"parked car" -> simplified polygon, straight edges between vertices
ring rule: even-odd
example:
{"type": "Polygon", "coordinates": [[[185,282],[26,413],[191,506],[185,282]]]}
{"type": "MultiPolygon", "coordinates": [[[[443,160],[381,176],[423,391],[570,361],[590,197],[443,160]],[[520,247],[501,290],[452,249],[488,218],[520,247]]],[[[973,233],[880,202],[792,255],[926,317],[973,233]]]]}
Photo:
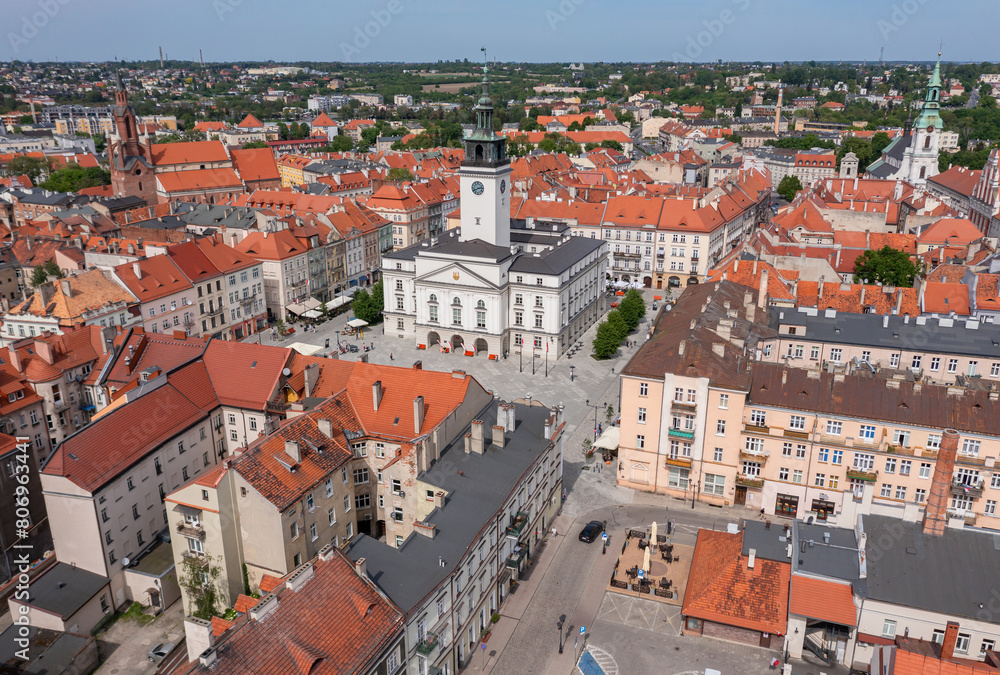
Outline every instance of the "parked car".
{"type": "Polygon", "coordinates": [[[584,527],[579,536],[580,541],[591,543],[597,539],[603,531],[604,527],[602,521],[591,521],[584,527]]]}
{"type": "Polygon", "coordinates": [[[160,643],[148,651],[148,658],[150,662],[157,663],[161,662],[175,647],[175,643],[160,643]]]}
{"type": "Polygon", "coordinates": [[[357,352],[360,350],[359,349],[358,345],[354,344],[350,344],[349,343],[348,348],[350,352],[357,352]]]}

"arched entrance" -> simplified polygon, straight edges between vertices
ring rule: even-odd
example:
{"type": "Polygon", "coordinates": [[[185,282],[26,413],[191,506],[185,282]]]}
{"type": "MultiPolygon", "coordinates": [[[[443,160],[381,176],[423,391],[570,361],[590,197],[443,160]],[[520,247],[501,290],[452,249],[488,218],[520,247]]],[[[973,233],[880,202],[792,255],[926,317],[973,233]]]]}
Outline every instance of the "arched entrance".
{"type": "Polygon", "coordinates": [[[489,346],[487,341],[483,338],[477,338],[475,341],[475,347],[477,354],[482,353],[489,353],[489,346]]]}
{"type": "Polygon", "coordinates": [[[668,286],[672,288],[680,286],[680,279],[676,276],[671,276],[668,280],[668,286]]]}
{"type": "Polygon", "coordinates": [[[661,276],[657,278],[656,287],[658,289],[662,289],[663,285],[663,281],[661,276]]]}
{"type": "Polygon", "coordinates": [[[696,285],[699,283],[697,277],[689,277],[686,283],[687,283],[688,286],[692,285],[696,285]]]}
{"type": "Polygon", "coordinates": [[[652,286],[652,277],[650,276],[646,276],[643,280],[643,284],[645,288],[651,288],[652,286]]]}
{"type": "Polygon", "coordinates": [[[459,353],[463,351],[463,340],[461,336],[456,334],[452,336],[450,342],[455,353],[459,353]]]}
{"type": "Polygon", "coordinates": [[[622,275],[621,280],[624,282],[629,282],[630,280],[630,279],[629,275],[622,275]]]}
{"type": "Polygon", "coordinates": [[[440,341],[440,337],[438,333],[434,331],[429,332],[427,340],[428,340],[427,345],[428,349],[438,346],[440,341]]]}

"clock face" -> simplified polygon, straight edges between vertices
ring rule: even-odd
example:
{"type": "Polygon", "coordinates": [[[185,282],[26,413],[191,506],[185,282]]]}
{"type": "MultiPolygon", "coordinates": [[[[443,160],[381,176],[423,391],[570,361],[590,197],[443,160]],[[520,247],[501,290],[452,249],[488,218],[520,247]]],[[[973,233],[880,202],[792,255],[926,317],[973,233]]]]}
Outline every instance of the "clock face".
{"type": "Polygon", "coordinates": [[[506,188],[506,184],[505,180],[502,180],[500,184],[500,189],[501,193],[505,193],[506,188]]]}
{"type": "Polygon", "coordinates": [[[927,129],[928,132],[933,132],[934,130],[934,126],[932,125],[930,126],[928,126],[927,129]]]}
{"type": "Polygon", "coordinates": [[[484,192],[484,187],[483,183],[479,181],[474,181],[471,186],[472,192],[477,196],[481,196],[484,192]]]}

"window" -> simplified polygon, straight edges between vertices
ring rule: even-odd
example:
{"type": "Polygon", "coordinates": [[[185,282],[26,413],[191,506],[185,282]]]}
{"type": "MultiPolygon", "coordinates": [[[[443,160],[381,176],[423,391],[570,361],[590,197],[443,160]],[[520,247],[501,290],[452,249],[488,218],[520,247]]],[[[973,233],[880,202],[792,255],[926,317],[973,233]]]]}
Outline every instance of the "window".
{"type": "Polygon", "coordinates": [[[236,418],[235,414],[228,414],[228,422],[231,426],[236,424],[236,418]]]}
{"type": "Polygon", "coordinates": [[[993,650],[995,646],[994,640],[990,639],[984,639],[981,644],[979,656],[980,658],[984,658],[986,656],[987,652],[993,650]]]}
{"type": "Polygon", "coordinates": [[[726,422],[725,420],[718,420],[717,423],[716,436],[725,436],[726,422]]]}
{"type": "Polygon", "coordinates": [[[893,475],[896,471],[897,460],[894,458],[887,458],[885,464],[885,472],[893,475]]]}
{"type": "Polygon", "coordinates": [[[924,479],[930,478],[932,465],[929,463],[923,462],[920,464],[918,477],[924,479]]]}
{"type": "Polygon", "coordinates": [[[882,632],[882,636],[888,638],[894,638],[896,634],[896,621],[887,619],[885,619],[883,625],[882,632]]]}
{"type": "Polygon", "coordinates": [[[865,453],[856,453],[854,455],[853,466],[854,468],[866,471],[871,471],[874,467],[874,455],[865,453]]]}
{"type": "Polygon", "coordinates": [[[462,311],[460,307],[453,307],[453,324],[457,325],[461,325],[462,321],[462,311]]]}
{"type": "Polygon", "coordinates": [[[867,442],[871,441],[875,439],[875,434],[876,430],[875,426],[871,425],[861,425],[860,430],[860,437],[863,441],[867,442]]]}
{"type": "Polygon", "coordinates": [[[636,448],[639,449],[644,449],[644,435],[637,435],[636,438],[636,448]]]}
{"type": "Polygon", "coordinates": [[[838,348],[833,348],[830,352],[830,360],[834,363],[840,363],[842,355],[842,350],[838,348]]]}
{"type": "Polygon", "coordinates": [[[297,538],[299,533],[298,526],[297,522],[291,522],[289,528],[290,538],[293,540],[297,538]]]}
{"type": "Polygon", "coordinates": [[[979,440],[967,439],[963,440],[962,454],[971,457],[977,457],[979,454],[981,443],[979,440]]]}
{"type": "Polygon", "coordinates": [[[342,483],[346,484],[348,480],[348,471],[346,467],[342,469],[342,483]]]}
{"type": "Polygon", "coordinates": [[[919,488],[915,490],[914,502],[918,503],[922,503],[926,502],[927,491],[924,489],[919,488]]]}
{"type": "Polygon", "coordinates": [[[947,369],[947,373],[956,373],[958,365],[958,359],[949,359],[947,369]]]}
{"type": "MultiPolygon", "coordinates": [[[[810,358],[813,360],[818,360],[819,356],[820,350],[818,346],[812,346],[810,349],[810,358]]],[[[838,354],[837,355],[837,362],[839,362],[840,354],[841,350],[837,350],[838,354]]]]}
{"type": "Polygon", "coordinates": [[[880,497],[885,498],[891,497],[892,491],[892,486],[889,484],[881,484],[880,489],[880,497]]]}
{"type": "Polygon", "coordinates": [[[713,460],[716,462],[723,462],[723,448],[715,447],[713,453],[713,460]]]}
{"type": "Polygon", "coordinates": [[[976,372],[978,364],[978,361],[973,360],[969,362],[967,370],[967,374],[970,378],[976,376],[976,372]]]}
{"type": "Polygon", "coordinates": [[[791,415],[789,422],[789,429],[796,430],[800,430],[800,431],[805,429],[805,416],[791,415]]]}
{"type": "Polygon", "coordinates": [[[825,487],[825,481],[826,475],[822,473],[816,473],[814,483],[816,487],[825,487]]]}
{"type": "Polygon", "coordinates": [[[370,495],[368,494],[363,494],[355,496],[355,509],[365,509],[370,508],[371,504],[370,495]]]}
{"type": "Polygon", "coordinates": [[[916,371],[920,369],[922,359],[920,355],[913,355],[911,362],[911,369],[916,371]]]}
{"type": "Polygon", "coordinates": [[[935,372],[939,371],[940,367],[940,357],[932,357],[930,365],[930,371],[935,372]]]}
{"type": "Polygon", "coordinates": [[[315,541],[318,537],[317,528],[315,523],[311,523],[309,528],[310,536],[310,541],[315,541]]]}
{"type": "Polygon", "coordinates": [[[991,488],[1000,488],[1000,474],[994,472],[991,477],[991,488]]]}
{"type": "Polygon", "coordinates": [[[766,412],[761,410],[752,410],[750,416],[750,424],[754,426],[761,427],[766,427],[766,412]]]}
{"type": "Polygon", "coordinates": [[[648,394],[648,384],[644,382],[639,384],[639,395],[642,396],[647,396],[648,394]]]}
{"type": "Polygon", "coordinates": [[[965,654],[968,653],[971,639],[971,635],[964,633],[959,633],[955,646],[955,653],[965,654]]]}
{"type": "Polygon", "coordinates": [[[826,424],[826,431],[827,435],[837,436],[841,435],[842,429],[842,423],[838,421],[828,420],[826,424]]]}
{"type": "Polygon", "coordinates": [[[843,450],[839,449],[835,449],[832,451],[831,462],[832,464],[839,465],[843,463],[843,450]]]}
{"type": "Polygon", "coordinates": [[[129,491],[133,490],[135,488],[133,479],[131,476],[127,478],[127,487],[129,491]]]}
{"type": "Polygon", "coordinates": [[[895,499],[903,501],[906,499],[906,492],[907,488],[904,486],[897,486],[895,493],[895,499]]]}
{"type": "Polygon", "coordinates": [[[786,481],[789,479],[789,469],[782,466],[779,470],[779,474],[778,476],[779,480],[786,481]]]}
{"type": "Polygon", "coordinates": [[[901,476],[906,476],[910,475],[912,464],[912,460],[900,460],[900,468],[899,472],[901,476]]]}
{"type": "Polygon", "coordinates": [[[725,485],[725,477],[722,475],[709,474],[705,473],[704,479],[703,492],[710,495],[720,496],[724,495],[725,485]]]}
{"type": "Polygon", "coordinates": [[[729,397],[728,394],[720,394],[719,399],[719,409],[728,409],[728,401],[729,397]]]}
{"type": "Polygon", "coordinates": [[[940,644],[942,644],[944,640],[945,632],[944,630],[934,629],[931,641],[940,644]]]}
{"type": "Polygon", "coordinates": [[[638,415],[637,422],[644,424],[646,421],[646,408],[640,407],[638,410],[638,415]]]}
{"type": "Polygon", "coordinates": [[[831,474],[829,477],[828,488],[835,489],[839,487],[839,477],[831,474]]]}
{"type": "Polygon", "coordinates": [[[900,353],[891,353],[890,356],[890,367],[896,368],[899,364],[900,358],[900,353]]]}
{"type": "Polygon", "coordinates": [[[336,519],[335,508],[332,507],[328,509],[328,522],[331,526],[336,523],[336,519]]]}
{"type": "Polygon", "coordinates": [[[818,461],[825,463],[829,461],[829,448],[820,448],[818,452],[818,461]]]}
{"type": "Polygon", "coordinates": [[[369,482],[369,472],[367,468],[358,468],[353,471],[354,484],[357,485],[361,484],[365,484],[369,482]]]}
{"type": "Polygon", "coordinates": [[[1000,377],[1000,362],[995,362],[991,364],[990,377],[1000,377]]]}
{"type": "Polygon", "coordinates": [[[351,509],[351,503],[350,496],[345,494],[344,499],[344,512],[346,513],[350,511],[351,509]]]}

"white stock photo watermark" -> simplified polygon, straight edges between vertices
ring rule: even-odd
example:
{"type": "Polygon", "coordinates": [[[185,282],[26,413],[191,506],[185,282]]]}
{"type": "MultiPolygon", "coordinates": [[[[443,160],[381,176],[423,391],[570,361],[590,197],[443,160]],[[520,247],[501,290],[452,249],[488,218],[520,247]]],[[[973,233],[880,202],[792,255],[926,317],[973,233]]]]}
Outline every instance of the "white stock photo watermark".
{"type": "Polygon", "coordinates": [[[243,0],[213,0],[212,5],[215,12],[220,22],[224,20],[227,15],[235,11],[235,9],[242,4],[243,0]]]}
{"type": "MultiPolygon", "coordinates": [[[[688,35],[683,51],[675,51],[672,56],[672,60],[676,63],[685,61],[694,62],[725,33],[727,27],[736,22],[738,13],[732,9],[726,8],[721,10],[715,18],[703,20],[701,25],[705,28],[692,35],[688,35]]],[[[751,6],[751,0],[730,0],[739,12],[744,12],[751,6]]]]}
{"type": "Polygon", "coordinates": [[[30,482],[31,460],[29,452],[31,445],[30,439],[25,437],[17,437],[14,474],[14,478],[17,484],[14,490],[14,507],[16,535],[19,541],[11,547],[16,552],[12,561],[12,575],[17,581],[12,598],[17,600],[18,614],[11,619],[16,629],[14,641],[16,647],[14,654],[19,660],[28,661],[31,629],[29,616],[30,606],[27,602],[29,598],[30,573],[33,557],[31,544],[21,543],[28,538],[28,531],[31,527],[29,480],[30,482]]]}
{"type": "Polygon", "coordinates": [[[7,38],[13,52],[17,54],[52,21],[71,0],[37,0],[33,3],[29,3],[29,11],[21,17],[20,21],[12,21],[11,26],[16,30],[8,30],[7,38]]]}
{"type": "Polygon", "coordinates": [[[926,4],[929,0],[905,0],[900,3],[894,3],[891,7],[891,12],[887,20],[883,19],[878,20],[876,25],[884,41],[888,41],[890,34],[900,31],[910,19],[910,18],[918,13],[922,6],[926,4]]]}
{"type": "Polygon", "coordinates": [[[546,19],[551,28],[554,32],[560,24],[567,21],[571,15],[575,13],[578,7],[583,4],[587,0],[561,0],[555,10],[550,9],[545,12],[546,19]]]}
{"type": "Polygon", "coordinates": [[[402,13],[406,7],[403,0],[389,0],[382,8],[370,10],[371,20],[355,26],[350,41],[341,41],[339,46],[344,61],[350,61],[358,56],[378,38],[384,30],[390,26],[396,16],[402,13]]]}

